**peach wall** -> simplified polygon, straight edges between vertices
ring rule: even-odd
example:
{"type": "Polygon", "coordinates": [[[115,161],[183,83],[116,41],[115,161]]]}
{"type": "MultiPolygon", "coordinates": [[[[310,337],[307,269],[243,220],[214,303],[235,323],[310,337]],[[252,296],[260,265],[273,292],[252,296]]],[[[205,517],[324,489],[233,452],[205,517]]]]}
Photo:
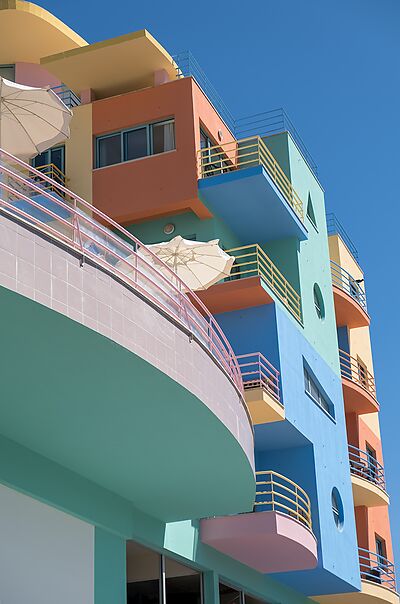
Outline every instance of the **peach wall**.
{"type": "Polygon", "coordinates": [[[62,83],[46,70],[42,66],[38,64],[23,62],[17,62],[15,65],[15,76],[16,82],[22,84],[30,86],[41,87],[49,86],[54,87],[59,85],[62,83]]]}
{"type": "Polygon", "coordinates": [[[372,508],[360,507],[355,508],[355,513],[357,536],[359,547],[374,552],[376,551],[375,539],[375,535],[377,535],[385,540],[386,546],[386,557],[393,562],[393,552],[390,528],[388,506],[372,508]]]}
{"type": "Polygon", "coordinates": [[[212,136],[218,141],[218,130],[222,131],[225,140],[232,136],[209,102],[191,78],[184,78],[166,84],[93,102],[93,137],[99,135],[175,116],[176,150],[166,153],[99,169],[93,171],[93,197],[95,205],[123,224],[185,211],[190,209],[201,218],[207,218],[212,215],[198,198],[197,183],[197,161],[196,152],[200,144],[199,119],[203,122],[212,136]]]}

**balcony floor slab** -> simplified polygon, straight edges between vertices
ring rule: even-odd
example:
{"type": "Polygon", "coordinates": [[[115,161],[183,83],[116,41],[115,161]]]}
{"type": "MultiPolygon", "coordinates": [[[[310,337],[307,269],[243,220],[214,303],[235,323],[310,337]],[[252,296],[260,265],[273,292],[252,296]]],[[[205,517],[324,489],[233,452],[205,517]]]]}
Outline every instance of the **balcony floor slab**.
{"type": "Polygon", "coordinates": [[[308,238],[307,230],[297,214],[280,192],[266,171],[262,166],[255,166],[205,178],[198,181],[199,197],[212,213],[220,217],[242,241],[243,245],[251,244],[254,240],[261,241],[296,237],[301,241],[308,238]]]}
{"type": "Polygon", "coordinates": [[[204,543],[260,572],[265,573],[301,570],[313,568],[317,565],[317,545],[315,537],[311,531],[299,521],[281,512],[264,511],[217,518],[202,519],[201,524],[201,538],[204,543]]]}

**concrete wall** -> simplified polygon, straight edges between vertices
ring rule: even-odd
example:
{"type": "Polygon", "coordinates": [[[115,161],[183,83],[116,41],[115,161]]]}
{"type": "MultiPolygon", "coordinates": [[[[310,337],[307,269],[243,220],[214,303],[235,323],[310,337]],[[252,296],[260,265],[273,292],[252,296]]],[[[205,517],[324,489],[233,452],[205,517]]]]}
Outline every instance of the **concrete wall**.
{"type": "Polygon", "coordinates": [[[0,532],[1,536],[0,551],[0,600],[5,604],[19,604],[26,602],[33,604],[72,604],[94,604],[94,527],[89,524],[64,513],[4,486],[0,484],[0,532]]]}

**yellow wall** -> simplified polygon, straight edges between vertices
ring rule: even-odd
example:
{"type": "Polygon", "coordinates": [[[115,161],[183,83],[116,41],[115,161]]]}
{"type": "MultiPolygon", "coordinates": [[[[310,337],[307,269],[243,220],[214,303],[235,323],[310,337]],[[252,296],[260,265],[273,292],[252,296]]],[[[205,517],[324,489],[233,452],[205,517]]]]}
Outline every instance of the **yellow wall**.
{"type": "Polygon", "coordinates": [[[364,277],[362,270],[338,235],[332,235],[328,238],[330,258],[348,272],[355,279],[363,279],[364,277]]]}
{"type": "Polygon", "coordinates": [[[73,117],[71,123],[71,135],[70,139],[66,141],[65,147],[66,151],[66,159],[65,164],[67,181],[66,186],[85,200],[92,204],[92,179],[93,157],[92,130],[92,104],[85,104],[73,109],[73,117]]]}
{"type": "Polygon", "coordinates": [[[363,421],[378,438],[381,439],[380,430],[379,418],[379,414],[377,411],[376,413],[366,414],[360,415],[360,417],[363,421]]]}
{"type": "Polygon", "coordinates": [[[372,375],[374,374],[373,367],[373,363],[369,327],[362,327],[358,328],[349,329],[349,339],[350,355],[357,359],[358,355],[366,366],[368,370],[372,375]]]}

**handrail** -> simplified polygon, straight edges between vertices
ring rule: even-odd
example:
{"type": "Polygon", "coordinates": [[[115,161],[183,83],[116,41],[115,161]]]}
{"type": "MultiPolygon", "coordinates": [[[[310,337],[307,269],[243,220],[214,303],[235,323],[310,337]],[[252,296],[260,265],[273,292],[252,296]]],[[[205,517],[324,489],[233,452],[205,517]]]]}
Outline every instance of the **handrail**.
{"type": "Polygon", "coordinates": [[[353,357],[349,353],[339,348],[339,355],[341,374],[343,378],[350,380],[364,388],[364,389],[376,399],[376,393],[375,380],[373,376],[361,361],[353,357]]]}
{"type": "MultiPolygon", "coordinates": [[[[0,207],[2,211],[19,218],[29,225],[34,225],[52,239],[63,243],[103,268],[139,293],[195,336],[216,360],[226,373],[242,396],[243,388],[240,370],[232,348],[218,323],[202,302],[165,263],[128,231],[101,211],[44,174],[8,153],[0,148],[0,207]],[[141,254],[141,248],[146,252],[141,254]]],[[[249,418],[248,409],[243,402],[249,418]]]]}
{"type": "Polygon", "coordinates": [[[331,212],[326,214],[327,230],[328,236],[336,234],[340,236],[343,241],[355,260],[358,262],[359,258],[357,249],[351,240],[349,236],[342,225],[339,221],[334,213],[331,212]]]}
{"type": "Polygon", "coordinates": [[[199,170],[200,178],[212,177],[224,173],[256,166],[263,166],[279,190],[282,195],[303,222],[304,218],[303,203],[290,181],[260,136],[256,136],[247,138],[200,149],[198,152],[199,158],[199,170]]]}
{"type": "Polygon", "coordinates": [[[70,89],[66,85],[62,84],[51,88],[64,103],[67,107],[72,108],[80,105],[81,101],[79,97],[70,89]]]}
{"type": "MultiPolygon", "coordinates": [[[[58,184],[65,185],[66,177],[64,173],[53,163],[43,165],[35,166],[35,169],[44,174],[49,178],[57,182],[58,184]]],[[[50,184],[48,188],[52,188],[50,184]]]]}
{"type": "Polygon", "coordinates": [[[256,500],[254,506],[254,511],[276,511],[291,516],[306,526],[312,531],[311,506],[309,497],[305,490],[288,478],[274,471],[256,471],[256,500]]]}
{"type": "Polygon", "coordinates": [[[254,388],[265,388],[278,402],[282,404],[280,393],[279,380],[279,371],[266,359],[262,353],[258,352],[236,356],[241,371],[244,388],[246,390],[254,388]]]}
{"type": "Polygon", "coordinates": [[[348,445],[349,452],[350,470],[352,475],[365,479],[386,491],[384,469],[381,463],[376,458],[372,456],[366,451],[364,451],[352,445],[348,445]]]}
{"type": "Polygon", "coordinates": [[[351,274],[337,263],[331,260],[330,260],[332,280],[333,285],[339,288],[345,292],[358,302],[365,312],[367,312],[366,295],[364,289],[361,287],[360,282],[353,278],[351,274]]]}
{"type": "Polygon", "coordinates": [[[394,564],[385,557],[373,552],[367,550],[363,548],[358,548],[361,580],[364,580],[381,585],[393,591],[396,591],[396,581],[394,564]]]}
{"type": "Polygon", "coordinates": [[[258,244],[254,244],[225,250],[227,254],[235,256],[235,262],[232,268],[230,277],[225,280],[233,280],[256,276],[260,276],[299,322],[302,323],[301,300],[300,296],[286,279],[264,251],[258,244]]]}

